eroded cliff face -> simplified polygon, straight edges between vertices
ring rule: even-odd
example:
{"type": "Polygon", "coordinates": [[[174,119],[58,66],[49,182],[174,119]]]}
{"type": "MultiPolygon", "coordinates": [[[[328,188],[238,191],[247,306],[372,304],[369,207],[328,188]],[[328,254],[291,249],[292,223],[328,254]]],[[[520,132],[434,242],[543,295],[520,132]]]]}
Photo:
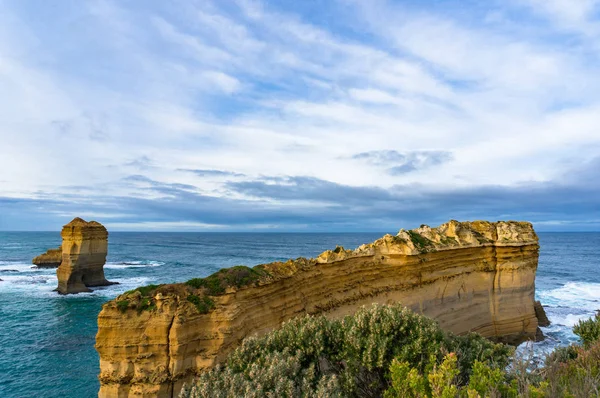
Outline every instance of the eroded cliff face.
{"type": "Polygon", "coordinates": [[[44,253],[40,255],[33,258],[32,263],[40,268],[56,268],[60,266],[62,259],[62,245],[57,248],[53,249],[49,249],[44,253]]]}
{"type": "Polygon", "coordinates": [[[389,235],[351,251],[340,247],[323,253],[315,259],[300,259],[261,265],[251,269],[230,269],[201,280],[193,280],[188,283],[143,288],[123,295],[105,304],[99,316],[96,348],[100,355],[100,397],[171,397],[178,393],[183,383],[192,380],[195,374],[218,363],[248,335],[266,333],[290,318],[305,314],[324,314],[331,317],[340,317],[352,313],[362,305],[399,302],[438,321],[442,327],[459,334],[474,331],[491,338],[512,343],[535,338],[538,323],[534,307],[534,282],[538,259],[538,239],[530,223],[521,222],[463,222],[452,221],[434,229],[426,226],[410,231],[401,230],[396,236],[389,235]]]}
{"type": "Polygon", "coordinates": [[[114,284],[105,279],[103,266],[106,260],[108,245],[108,233],[105,227],[96,221],[87,222],[80,218],[76,218],[64,226],[61,232],[62,240],[62,261],[57,270],[58,284],[57,291],[61,294],[67,294],[92,291],[88,287],[103,286],[114,284]]]}

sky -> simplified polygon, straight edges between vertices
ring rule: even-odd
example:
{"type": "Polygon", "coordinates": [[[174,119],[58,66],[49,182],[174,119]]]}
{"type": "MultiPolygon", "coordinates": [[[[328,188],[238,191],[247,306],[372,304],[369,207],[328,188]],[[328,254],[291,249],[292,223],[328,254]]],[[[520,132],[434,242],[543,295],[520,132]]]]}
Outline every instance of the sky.
{"type": "Polygon", "coordinates": [[[0,0],[0,230],[58,230],[75,216],[98,220],[114,231],[283,231],[318,232],[395,231],[424,224],[437,225],[450,219],[529,220],[540,231],[600,231],[600,0],[368,0],[295,1],[273,0],[57,0],[0,0]]]}

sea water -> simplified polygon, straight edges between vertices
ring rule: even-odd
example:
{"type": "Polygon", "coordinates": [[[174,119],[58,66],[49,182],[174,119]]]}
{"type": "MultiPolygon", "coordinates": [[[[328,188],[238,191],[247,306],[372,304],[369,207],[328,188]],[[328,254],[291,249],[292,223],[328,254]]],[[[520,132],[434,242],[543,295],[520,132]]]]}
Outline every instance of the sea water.
{"type": "MultiPolygon", "coordinates": [[[[98,389],[99,358],[94,348],[97,316],[102,304],[123,292],[145,284],[179,282],[208,275],[221,268],[237,265],[253,265],[303,256],[312,257],[337,245],[353,248],[381,237],[382,233],[333,234],[220,233],[110,233],[109,250],[105,272],[106,278],[119,284],[76,295],[60,296],[53,290],[57,284],[55,269],[32,269],[31,259],[49,248],[60,246],[60,234],[47,232],[0,232],[0,343],[0,397],[96,397],[98,389]]],[[[548,338],[533,349],[542,351],[578,340],[570,330],[580,319],[591,317],[600,307],[600,233],[540,233],[540,261],[536,282],[536,296],[545,306],[552,325],[542,329],[548,338]]]]}

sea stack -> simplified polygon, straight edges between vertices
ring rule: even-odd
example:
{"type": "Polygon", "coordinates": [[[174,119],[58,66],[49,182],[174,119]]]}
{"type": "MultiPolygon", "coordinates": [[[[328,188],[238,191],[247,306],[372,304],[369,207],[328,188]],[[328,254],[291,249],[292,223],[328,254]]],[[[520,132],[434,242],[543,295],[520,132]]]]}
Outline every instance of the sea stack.
{"type": "Polygon", "coordinates": [[[32,263],[39,268],[55,268],[59,267],[62,261],[62,245],[57,248],[48,250],[44,253],[33,258],[32,263]]]}
{"type": "Polygon", "coordinates": [[[62,261],[57,270],[58,284],[57,291],[61,294],[68,294],[84,292],[90,292],[89,287],[110,285],[115,283],[105,280],[103,267],[106,260],[108,244],[108,232],[103,225],[95,221],[87,222],[80,218],[76,218],[64,226],[61,233],[62,239],[62,261]]]}

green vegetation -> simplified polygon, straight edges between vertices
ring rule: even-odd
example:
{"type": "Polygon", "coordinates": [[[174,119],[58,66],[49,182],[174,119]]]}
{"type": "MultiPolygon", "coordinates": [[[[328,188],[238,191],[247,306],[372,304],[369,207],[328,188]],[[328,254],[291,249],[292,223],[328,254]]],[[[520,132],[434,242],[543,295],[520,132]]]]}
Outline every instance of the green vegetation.
{"type": "Polygon", "coordinates": [[[440,239],[440,243],[444,245],[450,246],[451,245],[457,245],[458,243],[458,242],[455,237],[442,236],[440,239]]]}
{"type": "Polygon", "coordinates": [[[214,309],[215,305],[214,301],[208,297],[204,296],[205,297],[200,297],[196,295],[190,294],[186,299],[193,304],[194,304],[199,313],[204,314],[208,313],[212,309],[214,309]]]}
{"type": "Polygon", "coordinates": [[[484,235],[477,231],[474,230],[472,231],[475,237],[478,241],[481,244],[485,244],[490,242],[490,240],[484,236],[484,235]]]}
{"type": "Polygon", "coordinates": [[[246,338],[239,347],[229,355],[224,364],[200,375],[192,385],[187,385],[180,394],[180,398],[220,397],[315,397],[454,398],[513,398],[598,397],[600,388],[600,315],[593,319],[579,323],[575,330],[585,344],[560,348],[550,355],[543,366],[535,365],[532,361],[513,355],[513,348],[500,344],[495,344],[476,334],[457,336],[442,330],[433,320],[413,313],[399,305],[385,306],[373,305],[341,320],[329,320],[322,316],[297,318],[262,337],[246,338]]]}
{"type": "Polygon", "coordinates": [[[190,286],[196,289],[205,288],[208,295],[216,296],[224,293],[227,287],[235,286],[237,288],[255,283],[266,273],[259,268],[251,268],[244,266],[236,266],[231,268],[223,269],[205,278],[195,278],[186,282],[186,285],[190,286]]]}
{"type": "Polygon", "coordinates": [[[262,337],[251,337],[244,340],[241,346],[230,354],[224,366],[215,368],[199,376],[197,382],[185,388],[181,397],[305,397],[381,397],[390,386],[390,367],[393,362],[411,364],[412,371],[422,374],[442,361],[445,354],[456,352],[456,379],[460,381],[469,378],[474,361],[478,360],[492,367],[505,366],[512,351],[509,347],[491,342],[476,334],[460,337],[445,332],[431,319],[415,314],[399,305],[389,306],[376,306],[359,309],[357,313],[342,320],[330,320],[322,316],[315,317],[307,316],[289,321],[280,328],[262,337]]]}
{"type": "Polygon", "coordinates": [[[123,294],[131,294],[137,291],[141,293],[142,297],[147,297],[151,295],[160,285],[156,285],[152,284],[150,285],[142,286],[132,290],[127,291],[123,294]]]}
{"type": "Polygon", "coordinates": [[[432,241],[416,232],[411,230],[407,231],[406,232],[408,233],[413,244],[419,251],[423,252],[427,250],[433,243],[432,241]]]}
{"type": "Polygon", "coordinates": [[[123,313],[127,311],[129,304],[129,300],[121,300],[116,302],[117,307],[119,311],[123,313]]]}
{"type": "Polygon", "coordinates": [[[579,336],[586,347],[588,347],[592,345],[600,340],[600,312],[593,318],[585,321],[581,321],[575,326],[573,330],[575,334],[579,336]]]}
{"type": "Polygon", "coordinates": [[[137,307],[137,310],[138,314],[144,311],[151,311],[155,309],[156,309],[156,305],[150,298],[146,297],[144,297],[140,302],[137,307]]]}
{"type": "Polygon", "coordinates": [[[251,268],[243,266],[236,266],[231,268],[221,270],[205,278],[195,278],[188,281],[183,286],[175,284],[153,285],[142,286],[124,293],[127,299],[123,300],[118,300],[116,304],[119,311],[126,312],[132,302],[136,304],[131,307],[136,309],[139,315],[144,311],[153,311],[157,308],[153,296],[159,292],[163,294],[188,294],[187,300],[194,304],[199,313],[207,313],[215,307],[214,301],[206,296],[215,296],[223,294],[228,287],[240,287],[256,283],[263,276],[269,275],[259,267],[251,268]]]}
{"type": "Polygon", "coordinates": [[[394,243],[401,244],[405,244],[408,242],[405,239],[400,237],[396,235],[397,236],[392,236],[392,239],[394,243]]]}
{"type": "Polygon", "coordinates": [[[151,285],[144,286],[136,288],[135,291],[139,291],[142,295],[144,297],[150,296],[159,286],[160,285],[155,285],[151,284],[151,285]]]}

